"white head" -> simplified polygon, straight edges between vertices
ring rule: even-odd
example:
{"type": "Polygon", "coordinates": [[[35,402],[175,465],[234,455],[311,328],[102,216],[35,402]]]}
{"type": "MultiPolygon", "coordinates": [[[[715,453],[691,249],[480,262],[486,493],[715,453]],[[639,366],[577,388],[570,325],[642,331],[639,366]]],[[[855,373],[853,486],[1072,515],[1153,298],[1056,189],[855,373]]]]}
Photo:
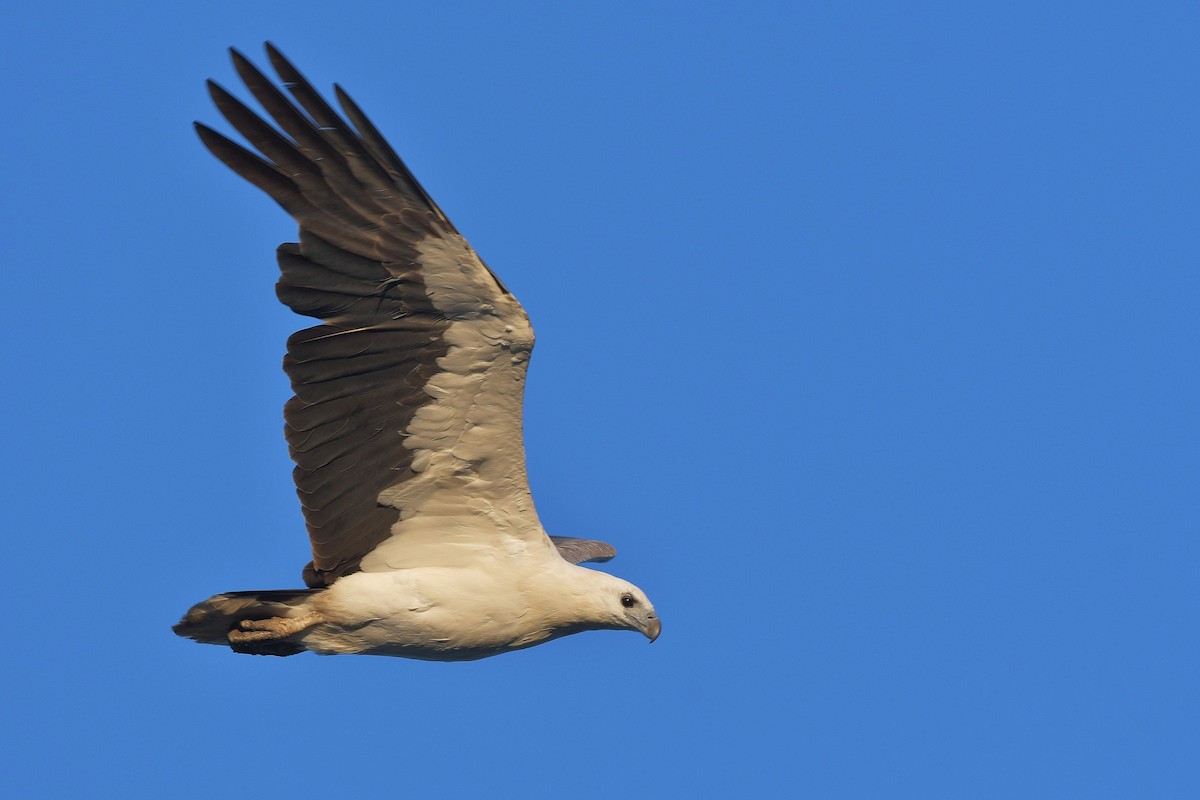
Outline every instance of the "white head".
{"type": "Polygon", "coordinates": [[[582,580],[586,587],[586,595],[582,598],[589,610],[587,621],[597,627],[609,629],[626,629],[640,632],[652,642],[657,639],[661,631],[661,623],[652,605],[642,590],[627,581],[605,573],[581,567],[575,568],[591,577],[582,580]]]}

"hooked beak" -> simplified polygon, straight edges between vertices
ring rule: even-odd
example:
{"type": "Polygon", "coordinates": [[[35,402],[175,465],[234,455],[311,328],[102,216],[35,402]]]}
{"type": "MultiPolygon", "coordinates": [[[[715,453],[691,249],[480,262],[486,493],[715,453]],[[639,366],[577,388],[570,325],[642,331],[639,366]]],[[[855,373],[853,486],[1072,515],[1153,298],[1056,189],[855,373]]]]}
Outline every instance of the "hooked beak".
{"type": "Polygon", "coordinates": [[[660,635],[662,627],[661,622],[656,615],[648,615],[645,626],[643,630],[644,634],[649,640],[652,644],[660,635]]]}

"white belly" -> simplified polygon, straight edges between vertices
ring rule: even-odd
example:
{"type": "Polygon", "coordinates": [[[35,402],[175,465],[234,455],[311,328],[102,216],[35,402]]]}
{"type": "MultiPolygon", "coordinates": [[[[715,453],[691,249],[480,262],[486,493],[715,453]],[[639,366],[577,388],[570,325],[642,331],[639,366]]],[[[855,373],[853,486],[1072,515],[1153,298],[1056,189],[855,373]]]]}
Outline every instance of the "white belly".
{"type": "Polygon", "coordinates": [[[311,607],[324,619],[305,633],[301,639],[306,648],[320,654],[376,654],[440,660],[471,660],[529,646],[553,637],[553,627],[537,613],[531,613],[529,599],[520,582],[514,582],[510,571],[497,581],[488,570],[476,567],[427,567],[384,572],[361,572],[344,577],[314,599],[311,607]]]}

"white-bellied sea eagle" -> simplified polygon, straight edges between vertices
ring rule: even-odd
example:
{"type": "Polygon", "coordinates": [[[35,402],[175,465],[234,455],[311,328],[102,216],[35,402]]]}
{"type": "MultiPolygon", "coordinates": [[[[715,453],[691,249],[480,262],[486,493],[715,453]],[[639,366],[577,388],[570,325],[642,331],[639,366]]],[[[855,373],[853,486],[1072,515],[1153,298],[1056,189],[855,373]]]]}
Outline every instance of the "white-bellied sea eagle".
{"type": "Polygon", "coordinates": [[[534,334],[523,307],[476,254],[348,95],[335,85],[344,120],[269,43],[268,55],[291,100],[236,50],[231,52],[237,73],[277,125],[276,129],[210,80],[210,94],[221,113],[261,156],[197,122],[198,135],[213,154],[280,204],[299,224],[299,242],[279,246],[277,297],[294,311],[321,321],[289,337],[284,365],[295,394],[285,405],[285,429],[313,556],[302,575],[308,588],[222,593],[192,607],[174,629],[178,635],[252,654],[377,654],[435,660],[470,660],[516,650],[580,631],[617,628],[638,631],[653,641],[662,629],[654,608],[638,586],[577,564],[610,559],[616,552],[604,542],[547,536],[538,519],[527,482],[522,436],[522,395],[534,334]]]}

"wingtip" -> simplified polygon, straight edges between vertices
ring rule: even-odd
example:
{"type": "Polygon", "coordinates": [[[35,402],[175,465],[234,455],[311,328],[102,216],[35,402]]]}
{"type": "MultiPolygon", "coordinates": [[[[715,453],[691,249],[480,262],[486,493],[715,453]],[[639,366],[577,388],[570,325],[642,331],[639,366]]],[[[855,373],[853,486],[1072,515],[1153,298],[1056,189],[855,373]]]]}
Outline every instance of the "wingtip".
{"type": "Polygon", "coordinates": [[[231,59],[234,63],[235,69],[241,70],[245,66],[250,65],[250,60],[240,51],[234,47],[230,47],[229,51],[231,59]]]}
{"type": "Polygon", "coordinates": [[[225,136],[204,123],[197,121],[192,124],[203,145],[212,153],[223,161],[227,161],[227,152],[231,147],[238,147],[225,136]]]}
{"type": "Polygon", "coordinates": [[[333,88],[336,99],[344,112],[352,115],[357,112],[361,114],[356,104],[345,89],[338,83],[334,83],[333,88]]]}
{"type": "Polygon", "coordinates": [[[234,96],[227,90],[213,79],[208,79],[206,82],[210,96],[215,105],[224,112],[224,110],[230,103],[237,104],[238,102],[234,96]]]}
{"type": "Polygon", "coordinates": [[[211,100],[219,105],[221,98],[229,96],[229,92],[213,79],[210,78],[205,81],[206,88],[211,100]]]}
{"type": "Polygon", "coordinates": [[[294,83],[301,79],[300,73],[295,67],[272,42],[268,41],[263,44],[269,61],[281,80],[287,83],[294,83]]]}
{"type": "Polygon", "coordinates": [[[193,121],[194,129],[201,141],[210,151],[215,152],[214,148],[219,147],[221,141],[226,138],[209,126],[199,121],[193,121]]]}

